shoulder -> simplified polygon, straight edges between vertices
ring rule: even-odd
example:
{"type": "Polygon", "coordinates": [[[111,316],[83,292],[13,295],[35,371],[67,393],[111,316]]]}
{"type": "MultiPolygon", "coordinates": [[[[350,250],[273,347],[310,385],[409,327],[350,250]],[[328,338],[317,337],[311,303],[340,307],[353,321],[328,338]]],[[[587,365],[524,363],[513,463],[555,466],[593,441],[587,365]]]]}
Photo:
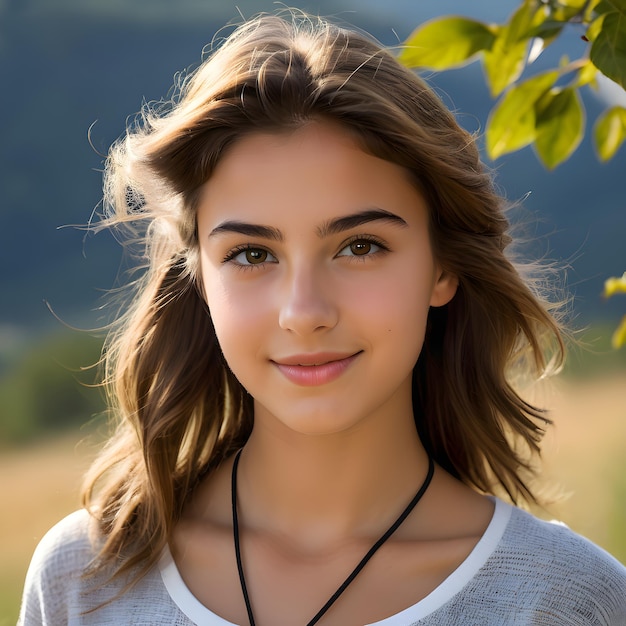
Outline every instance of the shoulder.
{"type": "Polygon", "coordinates": [[[501,580],[524,594],[529,604],[534,604],[536,610],[544,614],[563,616],[563,623],[600,624],[626,624],[626,568],[608,553],[585,538],[575,533],[563,524],[541,520],[522,510],[513,508],[509,523],[497,550],[492,554],[491,566],[500,571],[501,580]]]}
{"type": "Polygon", "coordinates": [[[78,590],[82,574],[93,558],[95,550],[90,537],[91,518],[86,510],[79,510],[66,517],[47,532],[36,548],[27,573],[24,589],[20,622],[25,624],[46,623],[64,623],[67,609],[67,598],[72,596],[73,590],[78,590]]]}
{"type": "Polygon", "coordinates": [[[562,522],[542,520],[527,512],[513,507],[511,518],[506,532],[503,537],[503,546],[511,548],[516,551],[526,552],[541,560],[548,560],[569,570],[605,571],[610,575],[614,575],[623,580],[626,570],[622,564],[607,552],[586,538],[574,532],[562,522]]]}
{"type": "Polygon", "coordinates": [[[70,515],[53,527],[42,539],[34,553],[26,578],[18,626],[56,626],[62,624],[70,624],[84,626],[117,626],[128,623],[157,625],[173,624],[181,625],[192,624],[180,611],[167,592],[157,565],[138,577],[139,570],[131,570],[126,574],[112,578],[113,572],[105,569],[95,574],[84,575],[97,554],[102,539],[98,536],[95,522],[86,510],[81,510],[70,515]]]}
{"type": "Polygon", "coordinates": [[[38,545],[33,555],[29,573],[51,572],[55,575],[63,574],[65,575],[84,570],[94,556],[94,546],[90,538],[90,530],[92,519],[86,510],[79,510],[69,515],[58,523],[47,532],[38,545]]]}

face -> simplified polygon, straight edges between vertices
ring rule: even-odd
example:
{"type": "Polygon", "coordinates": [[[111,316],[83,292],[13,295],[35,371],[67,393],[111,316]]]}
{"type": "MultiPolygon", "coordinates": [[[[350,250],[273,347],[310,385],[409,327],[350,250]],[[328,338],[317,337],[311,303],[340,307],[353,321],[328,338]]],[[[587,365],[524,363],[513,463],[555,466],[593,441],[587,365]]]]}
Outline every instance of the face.
{"type": "Polygon", "coordinates": [[[411,374],[423,344],[429,306],[442,306],[454,296],[456,280],[442,271],[433,257],[429,237],[427,206],[403,168],[365,153],[348,131],[330,123],[312,122],[290,133],[257,134],[241,139],[223,158],[201,193],[198,214],[202,282],[220,346],[233,373],[254,399],[255,423],[310,435],[342,432],[377,419],[387,420],[411,409],[411,374]]]}

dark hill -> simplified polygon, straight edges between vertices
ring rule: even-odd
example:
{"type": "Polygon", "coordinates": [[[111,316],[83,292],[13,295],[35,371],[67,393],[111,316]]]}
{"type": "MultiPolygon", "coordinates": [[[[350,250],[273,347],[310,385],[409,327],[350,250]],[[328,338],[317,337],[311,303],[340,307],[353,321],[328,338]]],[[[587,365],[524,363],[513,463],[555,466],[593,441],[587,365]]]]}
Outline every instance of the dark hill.
{"type": "MultiPolygon", "coordinates": [[[[236,11],[226,3],[102,2],[24,2],[5,2],[0,11],[0,208],[3,226],[0,230],[1,293],[0,326],[42,328],[57,323],[42,302],[47,299],[57,314],[68,323],[83,327],[96,325],[103,316],[96,311],[102,292],[114,286],[120,263],[120,249],[109,234],[90,236],[74,228],[56,229],[61,225],[86,223],[100,198],[100,155],[123,130],[127,116],[138,110],[143,100],[158,99],[167,93],[175,73],[199,60],[201,50],[227,18],[237,17],[236,11]],[[89,145],[88,130],[93,123],[91,138],[94,147],[89,145]],[[136,11],[141,6],[148,15],[136,11]]],[[[535,251],[554,259],[571,261],[569,281],[577,293],[576,307],[583,321],[617,315],[618,303],[604,303],[599,296],[605,277],[626,270],[625,149],[609,165],[599,165],[587,140],[570,161],[548,175],[528,149],[495,163],[499,184],[512,200],[527,197],[525,221],[540,220],[528,232],[542,237],[535,251]]],[[[483,126],[490,103],[477,65],[433,78],[447,102],[462,112],[461,122],[474,130],[483,126]]],[[[392,27],[402,39],[422,17],[405,2],[387,3],[384,19],[372,8],[376,3],[364,2],[356,13],[341,13],[341,17],[370,31],[386,43],[395,44],[392,27]]],[[[337,15],[339,2],[306,4],[310,10],[337,15]]],[[[272,9],[272,3],[243,2],[247,16],[259,8],[272,9]]],[[[591,120],[596,116],[600,106],[591,98],[587,101],[591,120]]],[[[439,10],[449,11],[448,3],[439,10]]]]}

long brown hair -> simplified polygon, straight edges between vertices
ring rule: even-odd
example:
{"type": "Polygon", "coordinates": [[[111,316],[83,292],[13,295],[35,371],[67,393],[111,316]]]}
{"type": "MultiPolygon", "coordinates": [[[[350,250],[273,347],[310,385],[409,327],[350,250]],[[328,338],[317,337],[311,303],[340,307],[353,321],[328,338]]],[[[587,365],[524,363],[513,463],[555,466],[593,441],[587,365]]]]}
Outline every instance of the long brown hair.
{"type": "Polygon", "coordinates": [[[441,467],[483,493],[506,492],[513,501],[534,499],[526,480],[530,452],[537,452],[546,416],[519,396],[511,383],[515,371],[547,372],[546,354],[554,354],[557,365],[564,357],[560,327],[542,298],[504,252],[511,241],[502,198],[494,191],[492,178],[480,161],[474,138],[462,129],[430,88],[371,38],[305,15],[263,16],[241,25],[189,78],[182,80],[173,100],[147,107],[110,152],[105,171],[105,226],[128,227],[132,238],[143,241],[147,267],[131,306],[109,338],[106,353],[106,382],[118,425],[116,431],[87,476],[83,502],[96,519],[104,542],[95,569],[113,564],[121,572],[139,565],[143,572],[155,562],[194,487],[205,474],[247,441],[253,422],[252,401],[225,364],[198,281],[198,245],[195,214],[199,190],[229,147],[248,133],[296,128],[311,119],[330,119],[353,131],[365,151],[406,168],[429,203],[432,244],[441,267],[459,278],[458,293],[446,307],[431,310],[424,347],[414,371],[414,406],[417,428],[424,445],[441,467]]]}

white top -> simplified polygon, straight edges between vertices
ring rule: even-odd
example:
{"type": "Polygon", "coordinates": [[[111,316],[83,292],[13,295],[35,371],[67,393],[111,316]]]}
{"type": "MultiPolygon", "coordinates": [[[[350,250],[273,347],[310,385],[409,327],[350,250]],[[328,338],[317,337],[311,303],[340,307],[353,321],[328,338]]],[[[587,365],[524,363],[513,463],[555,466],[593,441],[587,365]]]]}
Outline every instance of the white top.
{"type": "MultiPolygon", "coordinates": [[[[429,595],[401,612],[377,622],[374,626],[505,626],[509,625],[574,626],[593,625],[626,626],[626,568],[607,553],[561,524],[545,522],[497,499],[493,518],[481,539],[463,563],[429,595]]],[[[25,626],[46,625],[97,626],[132,624],[191,626],[236,626],[212,612],[195,598],[182,579],[167,548],[158,564],[136,585],[121,597],[91,613],[84,612],[113,597],[124,586],[124,581],[116,581],[94,589],[96,581],[81,579],[81,572],[94,554],[87,534],[89,518],[86,511],[79,511],[64,519],[45,536],[35,552],[27,576],[19,625],[25,626]]]]}

